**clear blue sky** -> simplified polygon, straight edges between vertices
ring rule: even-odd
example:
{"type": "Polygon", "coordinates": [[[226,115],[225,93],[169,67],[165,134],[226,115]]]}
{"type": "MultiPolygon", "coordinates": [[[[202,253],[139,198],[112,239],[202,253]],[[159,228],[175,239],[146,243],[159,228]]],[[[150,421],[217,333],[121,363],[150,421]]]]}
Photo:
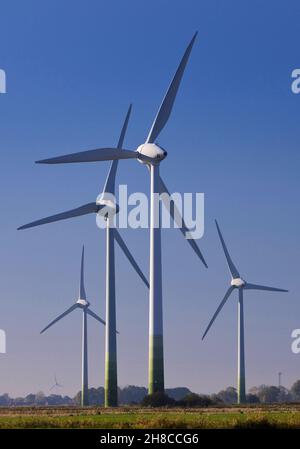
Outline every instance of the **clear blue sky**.
{"type": "MultiPolygon", "coordinates": [[[[176,229],[163,232],[165,371],[167,386],[187,386],[198,392],[212,392],[236,383],[237,345],[237,297],[231,298],[203,344],[200,337],[230,281],[213,220],[217,216],[235,263],[247,280],[291,289],[289,294],[248,293],[245,301],[247,386],[276,383],[278,370],[283,372],[283,383],[288,386],[299,377],[300,355],[291,354],[291,331],[300,327],[299,273],[299,195],[300,97],[291,93],[291,70],[300,67],[299,42],[300,5],[298,1],[176,1],[56,1],[10,1],[1,2],[0,27],[0,68],[6,69],[8,94],[0,96],[1,206],[0,259],[1,272],[0,327],[7,332],[7,355],[0,355],[0,392],[21,395],[39,390],[49,391],[55,371],[65,393],[73,394],[80,389],[80,313],[72,315],[40,337],[39,332],[51,319],[71,305],[77,296],[81,244],[86,243],[86,289],[94,310],[104,317],[105,282],[104,271],[105,244],[104,232],[97,230],[93,216],[21,232],[15,231],[18,226],[32,220],[94,200],[102,189],[108,167],[107,163],[76,166],[34,166],[35,159],[116,143],[127,106],[133,101],[133,112],[126,140],[126,148],[135,148],[145,139],[154,115],[186,45],[196,29],[199,33],[171,118],[159,140],[169,153],[160,170],[171,190],[182,192],[204,192],[206,197],[205,236],[199,243],[208,261],[209,270],[205,270],[176,229]]],[[[118,251],[117,258],[117,293],[119,340],[119,384],[147,385],[148,296],[142,284],[118,251]]],[[[104,329],[90,320],[90,385],[104,385],[104,329]]],[[[126,161],[119,165],[118,182],[129,183],[129,191],[148,191],[148,175],[138,164],[126,161]]],[[[122,234],[146,273],[148,269],[148,232],[128,230],[122,234]]]]}

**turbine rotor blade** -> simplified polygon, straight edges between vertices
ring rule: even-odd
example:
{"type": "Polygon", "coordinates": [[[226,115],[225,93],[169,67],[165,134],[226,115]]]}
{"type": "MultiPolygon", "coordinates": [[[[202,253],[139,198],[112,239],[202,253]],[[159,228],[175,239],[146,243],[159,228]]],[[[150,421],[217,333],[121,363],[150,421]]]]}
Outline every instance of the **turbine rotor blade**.
{"type": "Polygon", "coordinates": [[[103,161],[125,159],[136,159],[140,157],[139,153],[135,151],[127,150],[123,150],[119,148],[104,148],[100,149],[97,149],[74,153],[46,159],[42,160],[36,161],[36,163],[43,164],[54,164],[69,163],[90,162],[103,161]]]}
{"type": "Polygon", "coordinates": [[[104,325],[106,325],[105,321],[103,320],[96,314],[88,308],[86,309],[88,310],[86,310],[88,314],[98,321],[104,325]]]}
{"type": "Polygon", "coordinates": [[[174,76],[162,102],[155,118],[150,131],[146,143],[153,143],[156,139],[166,124],[168,120],[172,110],[182,77],[187,63],[195,40],[197,35],[197,31],[194,35],[185,52],[174,76]]]}
{"type": "MultiPolygon", "coordinates": [[[[115,193],[115,181],[118,164],[118,159],[112,162],[111,165],[105,184],[103,191],[103,194],[108,193],[112,194],[113,196],[115,193]]],[[[129,120],[132,108],[132,105],[130,105],[126,115],[119,139],[117,147],[118,150],[122,150],[124,140],[129,120]]]]}
{"type": "MultiPolygon", "coordinates": [[[[172,203],[172,207],[168,208],[169,204],[170,204],[164,196],[163,195],[162,199],[172,218],[175,221],[183,235],[186,236],[186,233],[191,231],[187,228],[187,227],[179,211],[174,202],[172,203]]],[[[187,239],[186,240],[200,259],[206,268],[208,268],[208,266],[195,240],[191,238],[187,239]]],[[[161,177],[160,178],[160,193],[166,193],[170,198],[170,194],[166,186],[161,177]]]]}
{"type": "Polygon", "coordinates": [[[57,214],[29,223],[18,228],[18,230],[21,230],[37,226],[54,222],[88,214],[92,213],[96,213],[104,206],[97,205],[94,201],[93,203],[89,203],[77,208],[61,213],[57,214]]]}
{"type": "Polygon", "coordinates": [[[79,299],[86,300],[86,295],[84,283],[84,246],[83,244],[82,251],[81,262],[80,279],[79,295],[79,299]]]}
{"type": "Polygon", "coordinates": [[[117,147],[118,149],[122,149],[124,141],[124,140],[126,133],[129,120],[132,108],[132,104],[130,104],[125,118],[121,132],[118,143],[117,147]]]}
{"type": "Polygon", "coordinates": [[[41,334],[43,333],[49,328],[64,317],[70,313],[74,310],[79,307],[77,304],[74,304],[63,313],[56,318],[47,325],[40,333],[41,334]]]}
{"type": "Polygon", "coordinates": [[[232,285],[227,291],[223,299],[217,309],[211,320],[204,333],[202,339],[203,340],[211,327],[213,323],[223,307],[234,289],[234,288],[232,285]]]}
{"type": "Polygon", "coordinates": [[[219,236],[223,249],[227,262],[232,278],[240,278],[240,275],[231,258],[227,248],[220,229],[218,223],[216,219],[215,221],[216,225],[219,236]]]}
{"type": "Polygon", "coordinates": [[[253,290],[267,291],[280,292],[288,292],[288,290],[284,289],[277,288],[266,286],[249,283],[246,283],[244,287],[244,289],[253,290]]]}
{"type": "Polygon", "coordinates": [[[128,248],[117,229],[114,228],[114,235],[115,239],[127,258],[136,272],[140,277],[146,286],[149,288],[149,283],[147,279],[139,267],[137,263],[128,248]]]}

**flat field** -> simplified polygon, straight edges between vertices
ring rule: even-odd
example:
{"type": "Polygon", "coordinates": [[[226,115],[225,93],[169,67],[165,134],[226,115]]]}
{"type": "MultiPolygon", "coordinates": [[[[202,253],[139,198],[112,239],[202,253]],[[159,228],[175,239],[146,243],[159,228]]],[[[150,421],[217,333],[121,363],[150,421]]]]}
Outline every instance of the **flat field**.
{"type": "Polygon", "coordinates": [[[121,407],[117,409],[105,409],[101,407],[89,407],[85,408],[73,407],[0,407],[0,429],[17,428],[85,428],[110,429],[157,429],[161,428],[168,429],[216,429],[229,428],[233,429],[246,428],[300,428],[300,404],[286,405],[230,407],[185,409],[174,408],[164,409],[149,409],[134,407],[121,407]]]}

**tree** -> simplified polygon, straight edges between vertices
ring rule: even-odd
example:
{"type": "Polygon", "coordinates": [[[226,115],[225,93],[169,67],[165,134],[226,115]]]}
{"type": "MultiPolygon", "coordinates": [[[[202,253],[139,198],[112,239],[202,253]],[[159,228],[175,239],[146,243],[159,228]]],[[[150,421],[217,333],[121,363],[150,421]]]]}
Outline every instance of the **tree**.
{"type": "Polygon", "coordinates": [[[171,406],[175,405],[176,401],[168,396],[164,393],[160,392],[157,392],[150,395],[145,396],[141,403],[142,406],[151,407],[158,407],[171,406]]]}
{"type": "Polygon", "coordinates": [[[11,401],[12,401],[8,394],[6,393],[1,396],[0,397],[0,406],[7,406],[11,405],[11,401]]]}
{"type": "Polygon", "coordinates": [[[63,396],[55,394],[51,394],[51,395],[46,397],[47,406],[48,404],[49,406],[56,405],[71,405],[73,404],[73,400],[69,397],[67,396],[63,396]]]}
{"type": "Polygon", "coordinates": [[[206,407],[212,405],[213,403],[212,399],[209,396],[205,395],[200,395],[193,393],[191,393],[187,395],[181,400],[177,402],[179,406],[190,407],[206,407]]]}
{"type": "Polygon", "coordinates": [[[229,404],[233,404],[237,402],[237,392],[236,388],[232,387],[229,387],[224,390],[221,390],[217,395],[224,403],[229,404]]]}
{"type": "Polygon", "coordinates": [[[292,399],[292,395],[290,391],[286,388],[282,386],[279,387],[278,401],[284,403],[290,402],[292,399]]]}
{"type": "Polygon", "coordinates": [[[147,389],[144,387],[139,387],[131,385],[130,385],[118,390],[119,402],[121,404],[139,404],[147,395],[147,389]]]}
{"type": "Polygon", "coordinates": [[[300,380],[297,380],[292,386],[290,391],[292,396],[292,399],[298,401],[300,401],[300,380]]]}
{"type": "Polygon", "coordinates": [[[34,394],[29,394],[25,397],[24,402],[27,405],[34,405],[35,403],[35,399],[36,395],[34,394]]]}
{"type": "Polygon", "coordinates": [[[36,406],[37,405],[45,405],[47,401],[45,395],[42,391],[40,391],[36,394],[35,399],[36,406]]]}
{"type": "MultiPolygon", "coordinates": [[[[256,388],[256,395],[259,399],[261,403],[273,403],[280,402],[280,400],[283,396],[283,394],[281,388],[274,386],[261,385],[261,386],[256,388]]],[[[254,390],[255,389],[251,389],[252,394],[254,390]]]]}
{"type": "Polygon", "coordinates": [[[16,397],[18,398],[13,399],[13,405],[17,406],[21,406],[25,405],[25,399],[21,397],[16,397]]]}
{"type": "Polygon", "coordinates": [[[165,390],[166,394],[171,398],[176,399],[174,400],[179,401],[186,397],[188,395],[192,393],[188,388],[184,387],[177,387],[175,388],[170,388],[165,390]]]}
{"type": "Polygon", "coordinates": [[[103,405],[104,403],[104,388],[102,387],[98,387],[100,388],[90,388],[88,392],[89,404],[90,405],[103,405]]]}
{"type": "Polygon", "coordinates": [[[258,403],[260,402],[259,398],[256,394],[250,393],[249,393],[246,398],[246,402],[249,404],[253,404],[258,403]]]}
{"type": "MultiPolygon", "coordinates": [[[[88,397],[89,405],[97,406],[98,405],[103,405],[104,403],[104,390],[103,386],[98,388],[90,388],[88,391],[88,397]]],[[[80,405],[81,403],[81,391],[79,391],[74,398],[74,401],[76,405],[80,405]]]]}
{"type": "Polygon", "coordinates": [[[210,397],[212,401],[212,404],[215,405],[220,405],[224,403],[222,399],[216,394],[215,393],[210,396],[210,397]]]}

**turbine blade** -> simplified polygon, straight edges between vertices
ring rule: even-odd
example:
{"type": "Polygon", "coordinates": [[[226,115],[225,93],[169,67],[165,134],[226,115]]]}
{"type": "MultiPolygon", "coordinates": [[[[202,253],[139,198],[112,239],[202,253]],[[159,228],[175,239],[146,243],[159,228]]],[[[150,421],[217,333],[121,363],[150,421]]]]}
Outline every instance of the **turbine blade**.
{"type": "Polygon", "coordinates": [[[118,143],[117,147],[118,149],[122,149],[124,140],[126,133],[129,120],[132,108],[132,104],[130,104],[125,118],[121,132],[118,143]]]}
{"type": "Polygon", "coordinates": [[[79,299],[87,300],[86,299],[86,295],[84,283],[84,246],[83,244],[82,250],[81,263],[80,280],[79,295],[79,299]]]}
{"type": "MultiPolygon", "coordinates": [[[[172,203],[172,207],[168,208],[169,204],[166,200],[168,200],[166,198],[162,197],[162,201],[164,202],[165,206],[169,211],[172,218],[175,221],[183,235],[185,236],[188,231],[189,233],[189,230],[186,225],[175,203],[172,203]]],[[[208,266],[195,240],[190,238],[191,239],[186,239],[187,243],[189,243],[189,244],[205,266],[207,268],[209,267],[208,266]]],[[[160,178],[160,193],[167,193],[170,197],[170,194],[166,186],[161,177],[160,178]]]]}
{"type": "Polygon", "coordinates": [[[250,283],[246,283],[244,287],[245,289],[252,290],[270,291],[277,292],[288,292],[288,290],[284,289],[270,287],[268,286],[264,286],[250,283]]]}
{"type": "Polygon", "coordinates": [[[102,206],[98,206],[95,202],[89,203],[77,208],[61,213],[38,220],[22,226],[17,229],[21,230],[41,225],[59,221],[92,213],[96,213],[100,210],[102,206]]]}
{"type": "Polygon", "coordinates": [[[40,333],[41,334],[43,333],[49,328],[64,317],[70,313],[77,308],[78,308],[78,304],[74,304],[63,313],[56,318],[47,325],[40,333]]]}
{"type": "Polygon", "coordinates": [[[129,150],[123,150],[119,148],[104,148],[100,149],[90,150],[56,157],[37,161],[35,163],[48,164],[72,163],[87,162],[106,161],[110,160],[127,159],[135,159],[139,157],[139,153],[129,150]]]}
{"type": "MultiPolygon", "coordinates": [[[[113,196],[115,193],[115,181],[118,164],[118,160],[114,160],[111,164],[111,165],[105,184],[103,191],[103,194],[108,193],[112,194],[113,196]]],[[[129,120],[132,108],[132,105],[130,105],[126,115],[117,146],[118,150],[122,150],[124,140],[129,120]]]]}
{"type": "Polygon", "coordinates": [[[197,31],[193,37],[186,50],[179,65],[177,70],[158,111],[153,123],[147,139],[147,143],[153,143],[156,139],[166,124],[168,120],[171,113],[180,84],[185,68],[187,63],[195,40],[197,35],[197,31]]]}
{"type": "Polygon", "coordinates": [[[137,263],[128,248],[117,229],[114,229],[114,235],[115,239],[126,256],[129,261],[136,272],[140,277],[146,286],[149,288],[149,283],[147,279],[139,267],[137,263]]]}
{"type": "Polygon", "coordinates": [[[220,312],[226,302],[234,289],[234,288],[232,285],[227,291],[224,297],[216,311],[211,320],[204,334],[203,335],[202,340],[203,340],[211,327],[217,316],[220,312]]]}
{"type": "Polygon", "coordinates": [[[216,219],[215,221],[216,225],[219,236],[227,262],[232,278],[239,278],[240,276],[240,275],[232,260],[230,256],[224,240],[220,229],[218,223],[216,219]]]}
{"type": "Polygon", "coordinates": [[[101,318],[88,308],[87,309],[87,313],[98,321],[104,325],[106,325],[105,321],[101,319],[101,318]]]}

